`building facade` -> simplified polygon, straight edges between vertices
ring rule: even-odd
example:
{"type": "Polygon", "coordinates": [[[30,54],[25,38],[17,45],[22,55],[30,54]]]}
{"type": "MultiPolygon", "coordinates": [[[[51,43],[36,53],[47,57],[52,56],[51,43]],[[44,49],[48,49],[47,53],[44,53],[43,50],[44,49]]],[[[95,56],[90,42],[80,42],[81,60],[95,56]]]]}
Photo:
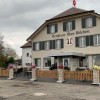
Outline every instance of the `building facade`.
{"type": "Polygon", "coordinates": [[[31,40],[32,42],[32,63],[36,65],[38,67],[42,69],[49,69],[49,67],[56,63],[58,64],[56,65],[63,64],[65,68],[66,67],[70,68],[70,70],[75,70],[78,68],[88,67],[91,68],[95,64],[100,65],[100,23],[100,15],[96,13],[95,12],[94,10],[88,11],[77,8],[70,8],[64,12],[48,20],[35,31],[27,40],[27,41],[31,40]]]}
{"type": "Polygon", "coordinates": [[[31,44],[32,43],[28,42],[27,43],[22,46],[21,45],[22,51],[22,67],[30,67],[32,62],[31,52],[32,50],[31,44]]]}

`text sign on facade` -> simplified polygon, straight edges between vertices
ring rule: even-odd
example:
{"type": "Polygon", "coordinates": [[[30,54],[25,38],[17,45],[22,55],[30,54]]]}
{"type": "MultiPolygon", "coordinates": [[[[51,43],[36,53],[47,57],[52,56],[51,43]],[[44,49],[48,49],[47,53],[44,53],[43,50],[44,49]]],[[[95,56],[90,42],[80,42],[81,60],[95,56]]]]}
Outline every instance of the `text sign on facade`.
{"type": "Polygon", "coordinates": [[[68,36],[73,35],[77,35],[81,34],[90,33],[90,30],[83,30],[81,31],[77,31],[74,33],[69,33],[71,32],[67,33],[68,36]]]}

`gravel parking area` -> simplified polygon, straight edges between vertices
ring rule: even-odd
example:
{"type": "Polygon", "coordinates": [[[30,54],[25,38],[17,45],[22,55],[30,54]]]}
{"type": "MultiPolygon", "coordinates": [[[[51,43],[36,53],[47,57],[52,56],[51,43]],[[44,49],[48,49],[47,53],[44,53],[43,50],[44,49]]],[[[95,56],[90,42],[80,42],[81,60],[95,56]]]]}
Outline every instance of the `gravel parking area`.
{"type": "Polygon", "coordinates": [[[27,81],[11,80],[0,80],[0,100],[100,100],[100,88],[99,86],[95,86],[90,84],[83,83],[85,84],[76,84],[68,83],[60,84],[52,82],[51,83],[49,82],[37,82],[39,81],[32,83],[34,82],[27,81]]]}

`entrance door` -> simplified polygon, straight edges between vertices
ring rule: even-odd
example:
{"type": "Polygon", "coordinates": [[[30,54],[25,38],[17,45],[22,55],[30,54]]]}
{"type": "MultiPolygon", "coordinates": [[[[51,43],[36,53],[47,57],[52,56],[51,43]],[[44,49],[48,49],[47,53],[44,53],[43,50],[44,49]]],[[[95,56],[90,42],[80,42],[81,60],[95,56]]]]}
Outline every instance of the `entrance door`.
{"type": "Polygon", "coordinates": [[[64,58],[63,61],[63,65],[65,68],[69,68],[70,65],[69,60],[71,59],[67,58],[64,58]]]}

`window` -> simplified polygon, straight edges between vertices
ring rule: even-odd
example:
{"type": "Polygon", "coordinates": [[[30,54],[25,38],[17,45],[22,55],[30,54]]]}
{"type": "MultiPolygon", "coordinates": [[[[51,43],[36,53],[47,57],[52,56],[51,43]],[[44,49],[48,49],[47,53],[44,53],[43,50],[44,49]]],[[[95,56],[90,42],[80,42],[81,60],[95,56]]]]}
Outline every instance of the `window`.
{"type": "Polygon", "coordinates": [[[27,53],[27,57],[29,57],[29,53],[27,53]]]}
{"type": "Polygon", "coordinates": [[[96,16],[91,16],[93,17],[82,18],[82,28],[87,28],[96,26],[96,16]]]}
{"type": "Polygon", "coordinates": [[[47,34],[54,33],[56,33],[58,29],[57,26],[58,28],[57,24],[51,24],[53,25],[48,25],[47,28],[47,34]]]}
{"type": "Polygon", "coordinates": [[[55,47],[56,49],[60,49],[61,47],[61,40],[56,40],[55,43],[55,47]]]}
{"type": "Polygon", "coordinates": [[[75,30],[75,20],[70,21],[64,22],[63,23],[63,31],[66,31],[75,30]]]}
{"type": "Polygon", "coordinates": [[[85,22],[86,26],[85,24],[86,28],[91,27],[93,26],[92,19],[93,18],[86,18],[85,22]]]}
{"type": "Polygon", "coordinates": [[[86,45],[86,37],[79,37],[79,47],[85,47],[86,45]]]}
{"type": "Polygon", "coordinates": [[[93,58],[93,65],[97,65],[100,66],[100,55],[94,55],[93,58]]]}
{"type": "Polygon", "coordinates": [[[73,30],[72,29],[72,21],[68,22],[67,23],[66,27],[67,31],[73,30]]]}
{"type": "Polygon", "coordinates": [[[39,58],[35,59],[34,59],[36,67],[41,67],[41,59],[39,58]]]}
{"type": "Polygon", "coordinates": [[[44,42],[45,50],[49,50],[50,48],[50,42],[48,41],[46,41],[44,42]]]}
{"type": "Polygon", "coordinates": [[[100,35],[94,35],[93,38],[94,46],[99,45],[100,45],[100,35]]]}
{"type": "Polygon", "coordinates": [[[36,43],[35,44],[35,50],[40,50],[40,43],[38,42],[36,43]]]}
{"type": "Polygon", "coordinates": [[[44,66],[46,67],[50,67],[51,65],[51,58],[50,57],[48,58],[44,58],[44,66]]]}

